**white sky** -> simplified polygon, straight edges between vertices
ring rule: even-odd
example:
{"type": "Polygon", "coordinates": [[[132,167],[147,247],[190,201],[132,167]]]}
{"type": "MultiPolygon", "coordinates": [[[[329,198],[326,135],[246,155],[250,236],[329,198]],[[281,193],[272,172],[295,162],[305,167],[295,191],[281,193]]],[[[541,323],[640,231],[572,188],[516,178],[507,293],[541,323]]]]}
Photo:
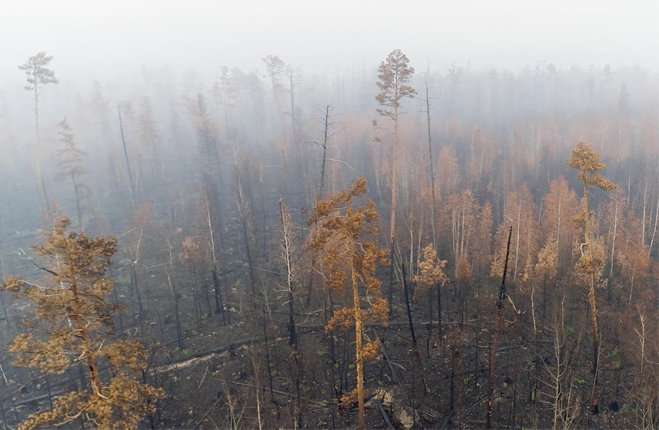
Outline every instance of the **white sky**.
{"type": "Polygon", "coordinates": [[[25,80],[17,66],[40,50],[55,56],[52,66],[60,80],[68,76],[93,80],[137,70],[142,66],[172,65],[183,70],[189,68],[204,74],[213,73],[222,65],[238,66],[246,70],[263,70],[261,59],[269,54],[275,54],[299,67],[305,73],[376,67],[391,49],[401,48],[420,72],[429,64],[433,70],[445,71],[452,63],[480,68],[496,67],[516,70],[520,67],[552,62],[559,66],[640,66],[659,71],[659,0],[525,0],[378,1],[370,0],[238,0],[0,0],[0,81],[25,80]]]}

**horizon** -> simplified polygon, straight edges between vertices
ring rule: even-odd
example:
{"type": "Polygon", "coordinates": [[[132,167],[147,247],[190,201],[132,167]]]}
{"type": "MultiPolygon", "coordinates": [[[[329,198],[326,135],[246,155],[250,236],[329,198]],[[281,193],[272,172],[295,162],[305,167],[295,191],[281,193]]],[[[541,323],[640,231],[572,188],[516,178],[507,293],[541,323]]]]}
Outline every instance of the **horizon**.
{"type": "Polygon", "coordinates": [[[171,68],[182,73],[191,70],[205,78],[215,76],[223,65],[265,75],[262,58],[272,54],[308,75],[372,72],[392,49],[402,49],[420,74],[428,70],[444,72],[454,65],[475,70],[507,70],[515,73],[541,65],[553,64],[557,69],[604,67],[608,65],[614,69],[640,67],[654,73],[659,70],[659,31],[655,25],[659,16],[659,2],[639,1],[630,3],[584,1],[576,2],[528,3],[510,0],[495,4],[476,0],[459,3],[439,2],[430,5],[423,1],[415,1],[401,9],[394,1],[366,1],[356,4],[341,0],[330,4],[283,1],[272,7],[269,2],[251,0],[235,3],[219,3],[208,0],[195,0],[183,6],[174,2],[149,0],[137,2],[99,0],[92,3],[73,0],[24,2],[9,0],[9,4],[0,20],[0,37],[5,40],[17,39],[19,43],[7,44],[0,67],[5,89],[23,81],[25,76],[16,68],[39,51],[54,56],[52,66],[60,80],[89,81],[106,81],[134,75],[144,69],[171,68]]]}

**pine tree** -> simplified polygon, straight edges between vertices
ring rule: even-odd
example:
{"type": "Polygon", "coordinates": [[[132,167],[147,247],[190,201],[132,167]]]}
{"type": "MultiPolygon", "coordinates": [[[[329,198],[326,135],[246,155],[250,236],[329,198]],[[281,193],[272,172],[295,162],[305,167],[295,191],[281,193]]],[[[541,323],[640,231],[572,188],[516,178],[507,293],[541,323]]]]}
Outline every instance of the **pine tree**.
{"type": "Polygon", "coordinates": [[[590,147],[587,143],[579,142],[572,152],[572,158],[567,161],[568,166],[578,170],[577,179],[583,182],[584,186],[583,208],[579,218],[584,227],[584,241],[580,246],[580,257],[576,265],[577,273],[583,276],[588,284],[589,288],[588,298],[591,312],[593,355],[592,370],[594,380],[592,394],[592,413],[596,415],[599,411],[598,367],[599,347],[599,332],[595,291],[595,283],[600,277],[605,262],[603,243],[595,238],[590,230],[590,221],[591,213],[588,206],[588,189],[594,187],[606,191],[614,189],[615,185],[600,175],[600,171],[604,170],[605,165],[599,161],[599,154],[590,147]]]}
{"type": "Polygon", "coordinates": [[[62,168],[64,175],[70,178],[73,186],[76,204],[76,212],[78,228],[83,229],[82,214],[82,202],[89,190],[81,181],[81,177],[87,172],[82,164],[82,159],[85,154],[78,146],[67,120],[65,117],[58,125],[60,129],[59,133],[62,146],[57,151],[59,158],[58,165],[62,168]]]}
{"type": "Polygon", "coordinates": [[[423,248],[423,260],[418,263],[419,274],[413,278],[417,287],[414,292],[416,301],[418,295],[428,295],[428,335],[426,347],[427,353],[429,356],[429,346],[432,329],[432,302],[431,298],[433,288],[437,288],[438,326],[439,339],[442,339],[442,318],[441,295],[441,289],[448,280],[448,278],[443,270],[446,265],[447,261],[439,259],[432,243],[423,248]]]}
{"type": "Polygon", "coordinates": [[[379,344],[378,340],[364,344],[362,340],[365,322],[379,321],[386,325],[388,308],[388,302],[381,297],[381,282],[375,278],[376,263],[388,264],[388,250],[379,249],[374,241],[365,241],[365,236],[377,234],[378,215],[373,202],[369,200],[361,207],[353,205],[353,199],[367,193],[365,178],[355,180],[347,192],[338,193],[328,199],[317,202],[308,223],[315,227],[310,237],[310,248],[316,253],[321,264],[326,287],[337,292],[344,292],[346,285],[351,285],[353,300],[352,307],[336,310],[324,330],[329,333],[336,328],[347,330],[355,324],[355,339],[357,386],[350,394],[343,397],[342,403],[345,407],[357,402],[359,414],[359,428],[363,429],[365,424],[363,363],[377,355],[379,344]],[[369,304],[369,309],[362,309],[362,296],[359,288],[365,288],[365,299],[369,304]]]}
{"type": "Polygon", "coordinates": [[[423,249],[423,260],[418,263],[420,275],[414,277],[414,281],[417,285],[417,289],[415,290],[415,294],[425,294],[433,287],[446,283],[448,279],[443,270],[447,262],[446,260],[439,260],[432,244],[432,242],[423,249]]]}
{"type": "Polygon", "coordinates": [[[44,374],[61,374],[79,362],[85,363],[90,388],[63,394],[55,399],[52,410],[32,414],[18,427],[25,430],[43,426],[61,426],[83,417],[100,429],[119,429],[136,428],[142,418],[154,412],[154,402],[163,397],[162,390],[140,383],[136,379],[145,368],[146,354],[142,346],[136,342],[111,339],[114,318],[120,310],[120,306],[107,301],[106,297],[111,294],[114,284],[113,280],[105,276],[116,248],[116,239],[90,238],[84,233],[68,232],[69,222],[66,218],[58,223],[47,237],[47,244],[34,246],[38,255],[49,258],[53,268],[42,268],[52,276],[52,282],[46,285],[14,278],[5,279],[2,288],[32,302],[37,319],[47,327],[44,337],[35,326],[29,333],[17,335],[8,351],[16,355],[15,366],[34,367],[44,374]],[[106,364],[110,369],[107,376],[99,368],[106,364]]]}
{"type": "MultiPolygon", "coordinates": [[[[393,124],[392,171],[391,196],[390,231],[390,258],[393,262],[395,245],[395,228],[397,201],[397,170],[398,158],[400,103],[403,98],[412,98],[417,94],[413,87],[406,85],[414,73],[414,68],[409,66],[409,60],[400,49],[396,49],[387,56],[386,60],[381,63],[378,69],[378,79],[377,86],[381,91],[375,98],[384,108],[376,110],[380,115],[390,118],[393,124]]],[[[393,264],[390,271],[390,282],[388,294],[388,300],[392,301],[393,289],[393,264]]]]}
{"type": "Polygon", "coordinates": [[[35,125],[36,147],[36,178],[40,193],[45,207],[48,212],[50,211],[45,185],[42,177],[41,164],[41,143],[39,125],[39,85],[56,84],[59,82],[55,77],[54,72],[47,67],[54,57],[47,56],[45,52],[39,52],[34,56],[30,57],[25,64],[17,67],[26,73],[26,79],[29,84],[23,88],[28,91],[33,91],[34,95],[34,111],[35,125]]]}

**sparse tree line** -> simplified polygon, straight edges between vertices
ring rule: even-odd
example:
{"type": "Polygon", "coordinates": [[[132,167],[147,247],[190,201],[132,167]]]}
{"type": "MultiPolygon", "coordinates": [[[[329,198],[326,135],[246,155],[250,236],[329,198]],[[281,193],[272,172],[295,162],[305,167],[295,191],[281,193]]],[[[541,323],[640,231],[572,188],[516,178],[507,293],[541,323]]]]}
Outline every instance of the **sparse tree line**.
{"type": "MultiPolygon", "coordinates": [[[[265,58],[262,75],[224,68],[209,87],[191,75],[178,84],[167,71],[145,71],[143,92],[110,103],[100,83],[71,111],[47,126],[43,94],[58,83],[49,56],[41,52],[23,64],[34,109],[34,130],[5,132],[3,145],[30,144],[4,172],[0,195],[9,204],[0,209],[0,273],[3,277],[0,406],[4,428],[62,425],[84,428],[274,428],[394,427],[399,428],[508,428],[657,427],[659,340],[657,312],[659,188],[656,118],[659,105],[640,90],[656,91],[656,84],[640,71],[558,70],[550,65],[518,73],[480,73],[454,67],[445,74],[419,76],[401,50],[395,50],[362,80],[302,75],[300,70],[274,55],[265,58]]],[[[14,130],[10,116],[0,116],[6,130],[14,130]]]]}

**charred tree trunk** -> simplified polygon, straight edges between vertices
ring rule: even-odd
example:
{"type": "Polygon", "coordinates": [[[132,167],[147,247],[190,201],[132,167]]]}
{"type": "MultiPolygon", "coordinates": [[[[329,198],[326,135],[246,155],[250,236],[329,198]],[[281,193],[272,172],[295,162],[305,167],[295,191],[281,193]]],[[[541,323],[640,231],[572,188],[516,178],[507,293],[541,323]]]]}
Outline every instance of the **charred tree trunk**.
{"type": "Polygon", "coordinates": [[[119,121],[121,139],[124,158],[125,163],[128,176],[129,188],[131,199],[131,203],[134,208],[135,206],[135,193],[134,186],[133,175],[127,150],[126,142],[125,138],[122,118],[121,113],[121,109],[119,104],[117,104],[117,109],[119,121]]]}
{"type": "Polygon", "coordinates": [[[408,286],[406,275],[405,265],[403,262],[402,267],[402,274],[404,290],[406,309],[408,320],[408,324],[413,344],[413,350],[416,356],[418,356],[418,351],[416,338],[415,334],[411,308],[410,306],[408,286]]]}
{"type": "Polygon", "coordinates": [[[488,383],[488,397],[486,417],[486,425],[489,430],[491,427],[491,422],[493,407],[494,386],[496,369],[496,356],[499,336],[500,334],[503,321],[503,302],[506,296],[506,287],[505,283],[509,256],[512,232],[512,226],[511,224],[509,231],[506,254],[502,279],[496,304],[497,310],[497,317],[495,329],[490,352],[488,383]]]}
{"type": "Polygon", "coordinates": [[[324,122],[324,135],[322,147],[323,151],[322,158],[321,171],[319,191],[319,198],[322,199],[325,188],[325,174],[326,170],[327,150],[328,141],[329,135],[328,136],[329,120],[329,112],[330,106],[326,104],[326,108],[324,122]]]}
{"type": "Polygon", "coordinates": [[[441,293],[442,287],[441,289],[441,284],[437,284],[437,297],[438,319],[438,333],[440,341],[440,343],[443,335],[442,322],[442,310],[441,293]]]}
{"type": "Polygon", "coordinates": [[[131,281],[131,288],[136,297],[137,302],[138,306],[138,318],[141,319],[144,313],[138,282],[138,279],[136,269],[136,263],[134,260],[131,265],[130,279],[131,281]]]}

